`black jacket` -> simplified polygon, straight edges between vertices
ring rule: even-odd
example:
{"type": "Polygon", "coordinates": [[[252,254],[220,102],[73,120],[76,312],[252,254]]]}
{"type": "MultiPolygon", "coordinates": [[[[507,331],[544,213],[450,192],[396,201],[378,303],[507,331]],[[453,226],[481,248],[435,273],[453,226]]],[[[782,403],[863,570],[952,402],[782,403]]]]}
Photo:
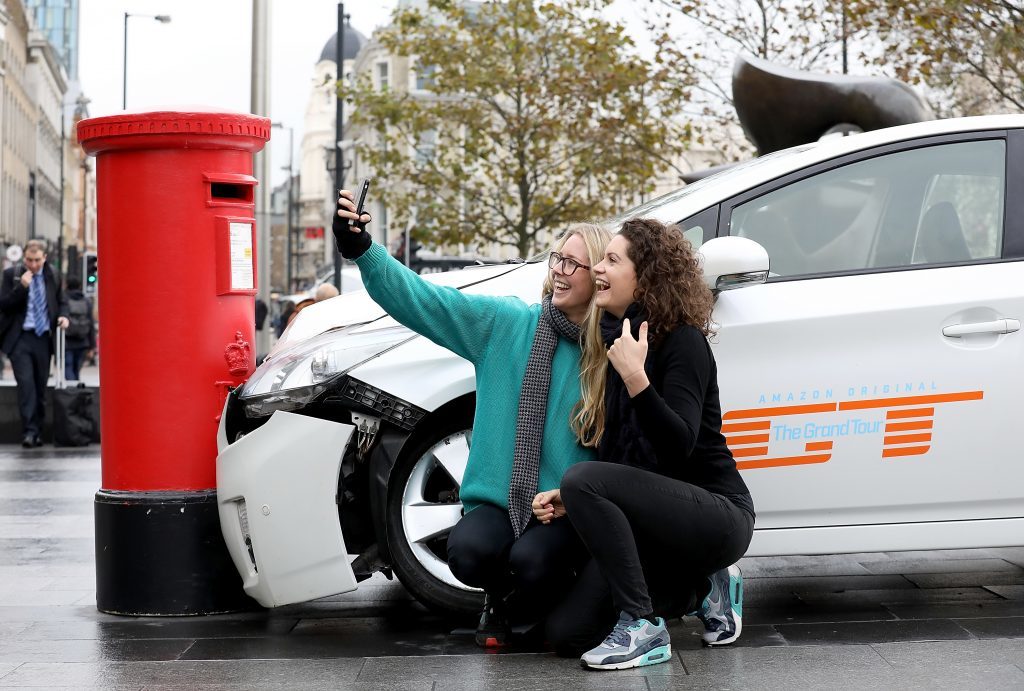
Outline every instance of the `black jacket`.
{"type": "MultiPolygon", "coordinates": [[[[6,354],[10,355],[22,332],[27,311],[29,290],[21,284],[20,278],[25,269],[21,263],[4,270],[0,282],[0,348],[6,354]],[[21,269],[21,273],[15,274],[17,269],[21,269]]],[[[68,317],[68,312],[62,289],[53,271],[48,264],[44,264],[42,269],[44,278],[51,335],[56,333],[58,316],[68,317]]],[[[50,343],[51,353],[53,349],[53,339],[50,343]]]]}
{"type": "MultiPolygon", "coordinates": [[[[619,374],[609,365],[605,397],[606,415],[605,431],[598,448],[598,460],[635,466],[680,480],[728,497],[736,504],[754,513],[753,503],[721,431],[722,422],[715,360],[704,333],[692,326],[684,325],[667,334],[657,348],[649,351],[644,367],[651,385],[631,399],[619,374]]],[[[606,313],[602,326],[607,345],[621,333],[621,321],[606,313]]],[[[635,339],[644,316],[634,307],[627,311],[635,339]]]]}

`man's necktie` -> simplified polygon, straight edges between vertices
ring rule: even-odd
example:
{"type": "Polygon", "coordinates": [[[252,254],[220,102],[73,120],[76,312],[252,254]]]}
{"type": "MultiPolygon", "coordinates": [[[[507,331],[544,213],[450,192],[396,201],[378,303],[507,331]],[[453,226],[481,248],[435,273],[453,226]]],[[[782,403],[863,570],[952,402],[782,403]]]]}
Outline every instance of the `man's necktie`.
{"type": "Polygon", "coordinates": [[[31,307],[34,313],[35,323],[34,330],[37,336],[43,336],[49,329],[49,318],[47,306],[45,285],[42,271],[33,276],[30,292],[31,307]]]}

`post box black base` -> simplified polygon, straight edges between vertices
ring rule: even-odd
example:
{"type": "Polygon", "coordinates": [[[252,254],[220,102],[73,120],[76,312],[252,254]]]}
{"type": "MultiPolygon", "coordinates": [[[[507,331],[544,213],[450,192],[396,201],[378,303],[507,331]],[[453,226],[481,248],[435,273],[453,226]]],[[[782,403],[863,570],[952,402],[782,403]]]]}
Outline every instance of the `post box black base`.
{"type": "Polygon", "coordinates": [[[141,492],[99,490],[95,497],[96,592],[98,609],[106,613],[139,616],[174,616],[213,614],[260,608],[258,604],[244,593],[240,577],[231,560],[221,533],[215,491],[141,492]]]}

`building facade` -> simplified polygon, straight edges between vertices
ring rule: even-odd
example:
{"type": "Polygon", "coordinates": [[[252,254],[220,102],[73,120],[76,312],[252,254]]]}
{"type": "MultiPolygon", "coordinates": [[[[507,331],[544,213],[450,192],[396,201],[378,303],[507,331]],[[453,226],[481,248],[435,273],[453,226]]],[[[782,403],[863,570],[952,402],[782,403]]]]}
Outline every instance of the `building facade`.
{"type": "MultiPolygon", "coordinates": [[[[37,143],[52,142],[54,135],[60,138],[59,178],[54,178],[52,159],[48,149],[37,162],[40,169],[46,169],[48,180],[59,179],[58,233],[67,272],[77,273],[81,271],[81,253],[96,250],[96,190],[93,163],[78,144],[76,134],[77,123],[88,116],[88,99],[84,96],[78,76],[79,18],[79,0],[25,0],[26,12],[37,33],[31,45],[41,58],[49,61],[52,55],[62,68],[67,84],[59,105],[60,117],[54,123],[52,99],[39,98],[40,118],[37,143]]],[[[46,78],[38,80],[39,87],[45,94],[46,78]]]]}
{"type": "MultiPolygon", "coordinates": [[[[295,254],[294,283],[299,287],[312,284],[323,269],[333,263],[334,248],[329,226],[336,200],[334,185],[335,118],[336,114],[338,71],[336,65],[337,33],[327,41],[313,70],[312,86],[306,110],[300,152],[299,173],[302,181],[298,204],[298,227],[293,248],[295,254]]],[[[363,35],[351,27],[346,27],[344,35],[343,74],[346,79],[351,75],[354,58],[367,41],[363,35]]],[[[343,152],[346,159],[343,163],[345,184],[353,185],[356,179],[349,157],[351,153],[343,138],[343,152]]],[[[342,119],[347,122],[351,117],[346,104],[342,119]]]]}
{"type": "Polygon", "coordinates": [[[0,214],[0,244],[6,246],[14,244],[23,245],[32,236],[35,189],[36,109],[28,82],[28,59],[29,23],[21,0],[4,0],[4,8],[2,53],[5,67],[2,82],[2,130],[0,134],[0,214]]]}
{"type": "Polygon", "coordinates": [[[97,247],[96,182],[93,158],[87,155],[77,140],[77,124],[88,116],[88,100],[79,92],[75,99],[66,99],[64,113],[66,134],[64,152],[63,236],[69,271],[77,273],[81,270],[80,255],[86,251],[95,251],[97,247]]]}
{"type": "Polygon", "coordinates": [[[45,34],[45,38],[53,48],[63,66],[69,81],[77,81],[78,77],[79,0],[25,0],[26,9],[35,27],[45,34]]]}
{"type": "Polygon", "coordinates": [[[31,98],[35,105],[35,135],[34,196],[31,200],[33,221],[30,233],[32,237],[44,239],[50,244],[51,253],[61,237],[62,225],[62,192],[64,180],[63,156],[65,145],[63,126],[63,101],[67,88],[63,67],[51,45],[41,32],[33,31],[29,33],[27,81],[31,98]]]}

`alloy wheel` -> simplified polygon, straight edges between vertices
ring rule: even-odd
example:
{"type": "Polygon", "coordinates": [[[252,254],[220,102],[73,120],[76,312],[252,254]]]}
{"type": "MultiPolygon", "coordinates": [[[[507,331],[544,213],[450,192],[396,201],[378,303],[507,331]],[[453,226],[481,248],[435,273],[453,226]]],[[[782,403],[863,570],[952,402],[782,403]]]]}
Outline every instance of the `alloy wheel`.
{"type": "Polygon", "coordinates": [[[467,429],[442,438],[417,460],[403,490],[402,507],[402,523],[404,536],[414,557],[434,577],[453,587],[468,591],[478,591],[467,586],[454,577],[447,563],[446,552],[447,538],[455,524],[461,519],[463,507],[459,494],[468,459],[472,431],[467,429]]]}

